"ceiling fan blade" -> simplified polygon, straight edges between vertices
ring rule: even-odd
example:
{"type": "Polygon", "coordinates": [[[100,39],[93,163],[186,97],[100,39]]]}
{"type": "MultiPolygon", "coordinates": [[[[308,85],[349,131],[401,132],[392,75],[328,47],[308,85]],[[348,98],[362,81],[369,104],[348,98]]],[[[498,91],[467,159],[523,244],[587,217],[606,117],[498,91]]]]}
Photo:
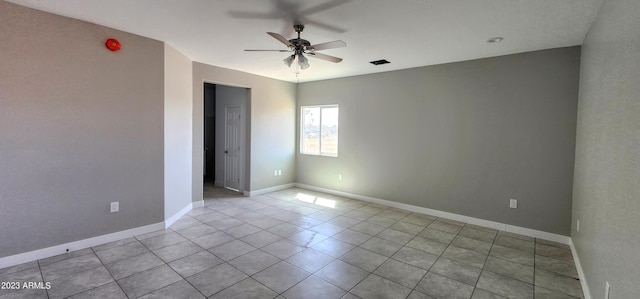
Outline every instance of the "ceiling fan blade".
{"type": "Polygon", "coordinates": [[[305,22],[304,24],[324,29],[330,31],[338,33],[343,33],[347,31],[346,29],[345,29],[324,23],[306,18],[305,22]]]}
{"type": "Polygon", "coordinates": [[[346,43],[345,42],[340,40],[336,40],[336,41],[329,42],[313,45],[310,47],[312,48],[316,51],[328,49],[338,48],[342,47],[346,47],[346,43]]]}
{"type": "Polygon", "coordinates": [[[294,28],[295,27],[291,26],[291,22],[283,22],[282,28],[279,32],[283,37],[288,36],[293,36],[295,32],[294,33],[294,28]]]}
{"type": "Polygon", "coordinates": [[[320,53],[308,53],[309,56],[328,61],[336,63],[340,62],[344,59],[320,53]]]}
{"type": "Polygon", "coordinates": [[[293,47],[293,45],[285,38],[281,35],[277,33],[270,32],[266,32],[270,35],[281,42],[289,47],[293,47]]]}
{"type": "Polygon", "coordinates": [[[246,49],[243,51],[262,51],[279,52],[292,52],[289,50],[271,50],[255,49],[246,49]]]}
{"type": "Polygon", "coordinates": [[[325,3],[320,4],[300,11],[300,14],[307,15],[313,14],[321,11],[325,10],[341,5],[350,1],[351,0],[333,0],[325,3]]]}
{"type": "Polygon", "coordinates": [[[253,19],[279,19],[281,16],[281,14],[277,12],[268,12],[266,13],[258,12],[236,11],[229,11],[228,14],[232,17],[236,18],[253,19]]]}

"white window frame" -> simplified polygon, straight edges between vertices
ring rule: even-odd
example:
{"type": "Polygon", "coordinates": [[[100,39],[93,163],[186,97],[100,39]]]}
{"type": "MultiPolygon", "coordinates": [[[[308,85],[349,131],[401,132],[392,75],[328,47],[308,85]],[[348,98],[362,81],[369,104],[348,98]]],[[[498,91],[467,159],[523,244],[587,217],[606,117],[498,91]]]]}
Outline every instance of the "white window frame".
{"type": "Polygon", "coordinates": [[[328,105],[308,105],[300,106],[300,123],[299,127],[300,129],[300,133],[299,137],[300,139],[299,146],[299,150],[300,154],[318,156],[334,157],[338,157],[339,147],[339,120],[340,110],[338,104],[330,104],[328,105]],[[322,152],[322,131],[320,131],[319,142],[319,153],[314,153],[304,152],[304,110],[307,108],[320,108],[320,117],[319,115],[320,123],[320,130],[322,130],[322,108],[338,108],[338,122],[336,130],[337,139],[336,153],[326,153],[322,152]]]}

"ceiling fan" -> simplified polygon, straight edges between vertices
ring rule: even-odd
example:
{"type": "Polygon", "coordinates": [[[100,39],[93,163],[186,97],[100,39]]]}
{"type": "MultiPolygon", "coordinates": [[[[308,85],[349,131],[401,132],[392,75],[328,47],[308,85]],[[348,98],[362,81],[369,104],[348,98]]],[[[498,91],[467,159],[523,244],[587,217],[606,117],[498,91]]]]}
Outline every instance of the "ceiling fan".
{"type": "Polygon", "coordinates": [[[303,55],[305,54],[312,57],[336,63],[341,62],[342,58],[315,52],[317,51],[336,48],[345,47],[346,43],[340,40],[313,45],[307,40],[300,38],[300,33],[304,30],[304,25],[294,25],[293,27],[298,37],[288,40],[280,34],[271,32],[266,33],[286,45],[289,49],[285,50],[244,50],[247,51],[265,51],[288,52],[292,52],[293,54],[284,59],[283,62],[290,67],[297,58],[299,68],[304,69],[309,67],[308,59],[303,55]]]}

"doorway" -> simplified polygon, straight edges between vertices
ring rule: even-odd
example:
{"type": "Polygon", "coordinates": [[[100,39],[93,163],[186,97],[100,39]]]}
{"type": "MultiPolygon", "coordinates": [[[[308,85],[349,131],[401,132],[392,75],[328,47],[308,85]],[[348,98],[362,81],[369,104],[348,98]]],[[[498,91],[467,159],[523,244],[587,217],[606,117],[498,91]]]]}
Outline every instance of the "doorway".
{"type": "Polygon", "coordinates": [[[215,139],[216,97],[216,85],[214,84],[204,83],[204,140],[203,160],[204,162],[203,169],[204,185],[215,185],[215,139]]]}
{"type": "Polygon", "coordinates": [[[215,188],[222,188],[242,193],[245,189],[245,182],[246,148],[247,125],[245,116],[249,93],[249,89],[209,83],[204,83],[204,119],[203,178],[205,198],[207,193],[213,192],[215,188]]]}

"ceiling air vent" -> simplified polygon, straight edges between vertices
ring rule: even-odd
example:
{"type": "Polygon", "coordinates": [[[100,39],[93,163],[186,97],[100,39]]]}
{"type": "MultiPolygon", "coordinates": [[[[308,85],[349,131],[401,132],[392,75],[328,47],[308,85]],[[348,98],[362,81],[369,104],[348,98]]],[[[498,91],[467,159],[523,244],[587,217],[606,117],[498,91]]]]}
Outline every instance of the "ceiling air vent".
{"type": "Polygon", "coordinates": [[[390,63],[390,62],[384,59],[380,60],[372,61],[370,63],[375,65],[379,65],[386,64],[390,63]]]}

